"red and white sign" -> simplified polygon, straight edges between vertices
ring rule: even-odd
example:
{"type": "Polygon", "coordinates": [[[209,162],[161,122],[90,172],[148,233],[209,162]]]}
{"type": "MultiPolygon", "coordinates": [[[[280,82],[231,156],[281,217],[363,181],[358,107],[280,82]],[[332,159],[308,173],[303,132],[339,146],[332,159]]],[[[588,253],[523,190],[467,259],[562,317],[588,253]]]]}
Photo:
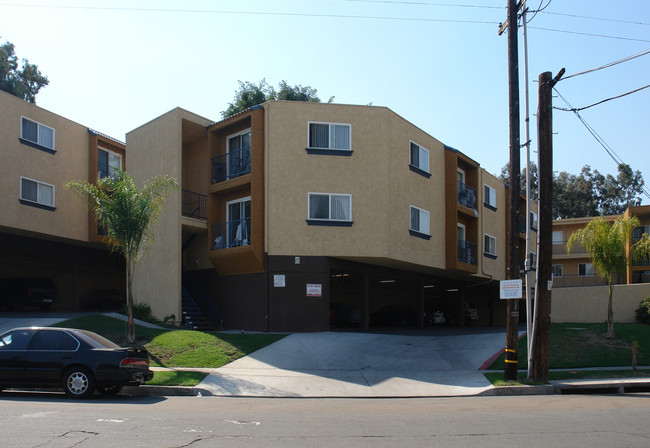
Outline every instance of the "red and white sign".
{"type": "Polygon", "coordinates": [[[322,284],[307,284],[306,287],[306,295],[309,297],[322,297],[322,284]]]}

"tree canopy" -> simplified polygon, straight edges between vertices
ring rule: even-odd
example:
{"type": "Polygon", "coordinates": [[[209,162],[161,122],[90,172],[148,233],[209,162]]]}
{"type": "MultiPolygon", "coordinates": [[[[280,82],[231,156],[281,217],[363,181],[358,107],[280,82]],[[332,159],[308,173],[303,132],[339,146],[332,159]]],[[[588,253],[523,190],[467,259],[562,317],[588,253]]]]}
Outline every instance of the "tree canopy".
{"type": "MultiPolygon", "coordinates": [[[[268,84],[264,78],[257,84],[247,81],[245,82],[239,81],[239,89],[235,92],[235,96],[233,100],[225,111],[221,112],[222,118],[226,118],[254,106],[270,100],[281,100],[311,102],[322,102],[317,95],[317,90],[309,86],[305,86],[299,85],[291,86],[284,80],[280,82],[277,90],[268,84]]],[[[334,98],[332,95],[327,102],[329,103],[333,102],[334,98]]]]}
{"type": "Polygon", "coordinates": [[[22,67],[19,68],[18,58],[15,53],[15,47],[11,42],[6,42],[0,46],[0,90],[4,91],[21,98],[31,103],[35,103],[36,96],[42,87],[48,86],[49,82],[48,78],[41,73],[37,65],[29,63],[27,59],[22,59],[22,67]]]}
{"type": "Polygon", "coordinates": [[[75,181],[66,183],[65,187],[85,200],[89,209],[100,223],[107,229],[107,243],[112,250],[123,255],[126,263],[126,297],[128,313],[128,324],[127,339],[130,345],[135,343],[135,333],[133,317],[133,299],[132,288],[135,265],[144,255],[146,248],[153,240],[152,226],[158,218],[165,200],[170,192],[178,188],[176,180],[168,176],[156,176],[146,182],[140,192],[133,179],[126,172],[118,170],[114,175],[100,179],[97,184],[75,181]]]}
{"type": "MultiPolygon", "coordinates": [[[[618,173],[616,177],[609,174],[605,176],[587,165],[583,166],[581,172],[577,175],[562,171],[553,176],[553,218],[557,219],[614,215],[623,213],[627,207],[640,205],[643,192],[644,181],[640,171],[633,171],[628,164],[621,164],[617,166],[618,173]]],[[[536,164],[531,164],[531,190],[533,199],[538,199],[538,174],[536,164]]],[[[509,163],[502,168],[499,179],[509,185],[509,163]]],[[[521,174],[521,190],[525,190],[525,167],[521,174]]]]}

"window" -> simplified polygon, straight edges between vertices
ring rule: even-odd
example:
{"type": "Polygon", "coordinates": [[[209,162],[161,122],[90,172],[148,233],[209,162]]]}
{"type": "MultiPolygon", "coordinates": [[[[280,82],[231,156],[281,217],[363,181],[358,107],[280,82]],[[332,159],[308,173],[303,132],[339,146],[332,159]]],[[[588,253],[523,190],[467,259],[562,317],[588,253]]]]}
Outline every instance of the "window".
{"type": "Polygon", "coordinates": [[[531,229],[536,230],[538,227],[538,217],[536,213],[531,211],[529,214],[530,227],[531,229]]]}
{"type": "Polygon", "coordinates": [[[430,236],[430,214],[428,211],[412,206],[410,208],[410,227],[411,235],[416,236],[430,236]]]}
{"type": "Polygon", "coordinates": [[[496,211],[496,190],[488,185],[484,184],[484,205],[493,210],[496,211]]]}
{"type": "Polygon", "coordinates": [[[251,171],[251,133],[250,128],[244,131],[227,137],[227,173],[228,179],[252,172],[251,171]]]}
{"type": "Polygon", "coordinates": [[[351,195],[342,194],[308,193],[308,224],[329,223],[339,223],[342,225],[351,224],[351,195]]]}
{"type": "Polygon", "coordinates": [[[633,231],[633,240],[637,240],[641,239],[644,233],[650,235],[650,226],[648,225],[642,225],[638,227],[636,227],[633,231]]]}
{"type": "Polygon", "coordinates": [[[562,277],[563,275],[563,266],[562,264],[558,264],[556,265],[552,265],[552,273],[553,277],[562,277]]]}
{"type": "Polygon", "coordinates": [[[490,235],[486,234],[484,234],[484,254],[489,257],[492,258],[496,258],[496,238],[490,235]]]}
{"type": "Polygon", "coordinates": [[[114,177],[116,171],[122,169],[122,160],[121,155],[118,154],[103,148],[98,148],[98,179],[101,179],[105,177],[114,177]]]}
{"type": "Polygon", "coordinates": [[[313,149],[350,151],[351,147],[350,143],[351,139],[351,125],[347,124],[327,123],[309,123],[309,128],[308,147],[313,149]]]}
{"type": "Polygon", "coordinates": [[[4,335],[0,340],[0,350],[26,350],[31,340],[35,330],[31,329],[23,329],[19,330],[15,330],[10,333],[4,335]]]}
{"type": "Polygon", "coordinates": [[[241,246],[250,244],[251,216],[251,196],[227,202],[227,218],[228,222],[226,236],[228,243],[228,247],[241,246]]]}
{"type": "Polygon", "coordinates": [[[528,259],[529,261],[529,267],[527,267],[531,270],[536,270],[537,266],[537,254],[533,252],[530,252],[529,255],[528,259]]]}
{"type": "MultiPolygon", "coordinates": [[[[410,142],[410,165],[423,173],[419,174],[429,174],[429,152],[428,150],[413,142],[410,142]]],[[[413,170],[417,172],[419,171],[413,170]]]]}
{"type": "Polygon", "coordinates": [[[560,231],[553,231],[552,234],[552,244],[557,245],[562,244],[564,243],[563,238],[563,231],[559,230],[560,231]]]}
{"type": "Polygon", "coordinates": [[[55,195],[54,186],[52,185],[22,177],[21,178],[21,191],[20,200],[28,205],[33,204],[44,206],[48,208],[54,208],[55,200],[55,195]]]}
{"type": "Polygon", "coordinates": [[[41,147],[54,152],[55,146],[55,132],[53,128],[44,125],[26,118],[22,116],[21,121],[21,138],[23,142],[31,143],[40,149],[41,147]]]}
{"type": "Polygon", "coordinates": [[[594,271],[593,264],[591,263],[583,263],[579,264],[579,276],[592,276],[594,275],[594,271]]]}
{"type": "Polygon", "coordinates": [[[78,341],[67,333],[61,331],[47,330],[40,330],[35,339],[31,347],[31,350],[49,351],[73,351],[77,349],[79,345],[78,341]]]}

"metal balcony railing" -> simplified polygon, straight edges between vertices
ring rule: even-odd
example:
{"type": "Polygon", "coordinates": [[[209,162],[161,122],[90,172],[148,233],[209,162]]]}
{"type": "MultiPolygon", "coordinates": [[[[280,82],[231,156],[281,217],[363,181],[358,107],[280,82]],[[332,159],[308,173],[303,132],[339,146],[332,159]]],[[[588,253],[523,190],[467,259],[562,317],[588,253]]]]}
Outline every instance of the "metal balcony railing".
{"type": "MultiPolygon", "coordinates": [[[[552,247],[552,251],[553,255],[566,255],[567,253],[566,246],[567,242],[563,241],[558,243],[553,243],[552,247]]],[[[587,252],[583,245],[579,244],[575,244],[572,248],[570,254],[573,255],[586,255],[587,252]]]]}
{"type": "MultiPolygon", "coordinates": [[[[602,286],[606,286],[608,284],[605,279],[598,275],[587,276],[573,275],[565,275],[561,277],[553,277],[553,288],[574,287],[602,286]]],[[[626,284],[625,276],[622,274],[618,274],[614,280],[614,284],[626,284]]]]}
{"type": "MultiPolygon", "coordinates": [[[[632,266],[650,266],[650,257],[646,256],[647,257],[634,257],[631,262],[632,266]]],[[[632,245],[633,245],[642,239],[639,237],[635,237],[633,238],[632,239],[632,245]]]]}
{"type": "Polygon", "coordinates": [[[460,240],[457,245],[458,251],[458,260],[465,263],[470,264],[477,264],[477,245],[474,243],[468,241],[460,240]]]}
{"type": "Polygon", "coordinates": [[[213,250],[218,250],[241,246],[250,245],[251,243],[251,223],[250,218],[245,218],[212,225],[212,232],[213,244],[211,248],[213,250]]]}
{"type": "Polygon", "coordinates": [[[212,182],[215,183],[221,182],[247,174],[251,172],[251,148],[250,146],[231,151],[229,153],[212,158],[212,182]]]}
{"type": "Polygon", "coordinates": [[[476,197],[477,199],[476,189],[463,183],[458,180],[458,203],[466,207],[476,210],[476,197]]]}
{"type": "Polygon", "coordinates": [[[188,217],[200,219],[207,219],[207,196],[205,195],[187,190],[182,190],[182,215],[188,217]]]}

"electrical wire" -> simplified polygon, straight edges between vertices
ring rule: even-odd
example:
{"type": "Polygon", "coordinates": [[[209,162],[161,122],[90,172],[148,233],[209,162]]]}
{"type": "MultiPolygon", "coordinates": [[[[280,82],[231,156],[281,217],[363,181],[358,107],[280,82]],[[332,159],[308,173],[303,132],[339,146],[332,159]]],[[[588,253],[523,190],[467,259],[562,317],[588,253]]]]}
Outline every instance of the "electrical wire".
{"type": "Polygon", "coordinates": [[[538,27],[530,27],[530,29],[534,29],[544,31],[572,34],[587,36],[592,37],[596,37],[614,39],[630,41],[645,42],[650,43],[650,40],[646,39],[641,39],[618,36],[604,35],[599,34],[587,33],[573,31],[554,29],[538,27]]]}
{"type": "MultiPolygon", "coordinates": [[[[554,87],[553,89],[569,108],[568,111],[572,111],[589,132],[595,139],[605,150],[612,160],[618,165],[626,163],[622,159],[604,140],[586,121],[575,108],[573,108],[566,98],[554,87]]],[[[644,195],[650,198],[650,191],[643,184],[642,189],[644,195]]],[[[565,109],[557,108],[560,110],[564,110],[565,109]]]]}
{"type": "Polygon", "coordinates": [[[14,4],[0,3],[0,7],[6,6],[13,7],[47,8],[62,9],[72,9],[102,11],[156,12],[171,13],[225,14],[236,15],[278,16],[291,17],[311,17],[322,18],[384,20],[399,21],[426,22],[451,23],[499,25],[498,21],[489,21],[467,20],[423,18],[375,16],[335,14],[299,13],[281,12],[240,11],[218,10],[182,9],[154,8],[107,7],[99,6],[46,5],[24,4],[14,4]]]}
{"type": "Polygon", "coordinates": [[[387,0],[345,0],[343,1],[350,2],[375,3],[380,4],[396,4],[405,5],[426,6],[449,7],[473,8],[484,9],[499,9],[503,10],[508,8],[499,6],[473,5],[469,4],[440,3],[433,3],[425,2],[409,1],[387,0]]]}
{"type": "Polygon", "coordinates": [[[575,77],[590,73],[607,68],[614,66],[621,63],[626,62],[645,55],[650,54],[650,47],[638,53],[618,60],[604,65],[599,67],[587,70],[581,72],[566,76],[559,80],[562,81],[575,77]]]}
{"type": "Polygon", "coordinates": [[[543,12],[550,4],[552,0],[548,0],[548,3],[544,6],[542,8],[543,1],[545,0],[540,0],[540,4],[537,9],[538,10],[528,11],[534,13],[532,17],[526,22],[527,24],[531,22],[536,16],[539,12],[543,12]]]}
{"type": "Polygon", "coordinates": [[[626,93],[613,97],[605,99],[590,105],[579,108],[572,109],[560,108],[556,108],[557,110],[575,112],[581,111],[604,103],[612,100],[621,98],[640,91],[650,87],[650,84],[645,86],[626,93]]]}
{"type": "Polygon", "coordinates": [[[644,22],[632,21],[617,19],[588,16],[579,15],[562,13],[554,12],[548,12],[544,11],[543,14],[562,16],[576,18],[595,20],[611,22],[639,25],[646,26],[650,26],[650,23],[644,22]]]}

